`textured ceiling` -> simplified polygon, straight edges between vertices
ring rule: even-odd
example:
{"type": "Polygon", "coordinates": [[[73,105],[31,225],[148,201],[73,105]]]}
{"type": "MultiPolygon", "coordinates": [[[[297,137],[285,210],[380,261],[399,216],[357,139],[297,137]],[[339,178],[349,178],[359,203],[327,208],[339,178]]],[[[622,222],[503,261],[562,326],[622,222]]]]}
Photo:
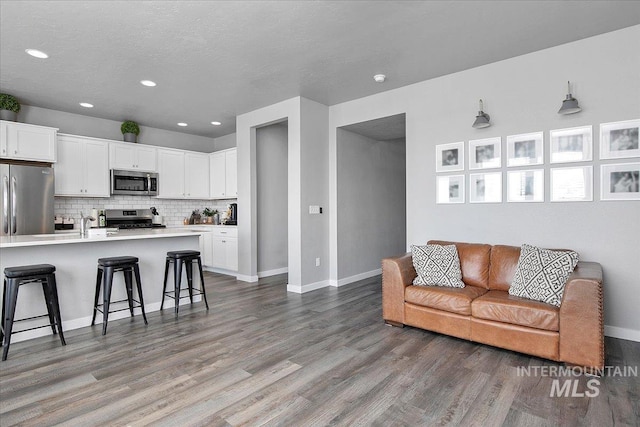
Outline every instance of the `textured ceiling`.
{"type": "Polygon", "coordinates": [[[147,126],[212,137],[235,132],[235,116],[299,95],[330,105],[640,23],[640,1],[313,1],[0,1],[0,89],[16,96],[21,103],[115,120],[133,119],[147,126]],[[24,54],[26,48],[38,48],[51,56],[41,61],[24,54]],[[376,84],[371,77],[378,72],[389,76],[385,84],[376,84]],[[157,88],[146,88],[138,83],[144,78],[158,82],[157,88]],[[84,109],[77,104],[83,101],[95,104],[95,109],[84,109]],[[175,126],[181,120],[190,124],[186,129],[175,126]],[[219,120],[224,126],[214,127],[209,122],[219,120]]]}

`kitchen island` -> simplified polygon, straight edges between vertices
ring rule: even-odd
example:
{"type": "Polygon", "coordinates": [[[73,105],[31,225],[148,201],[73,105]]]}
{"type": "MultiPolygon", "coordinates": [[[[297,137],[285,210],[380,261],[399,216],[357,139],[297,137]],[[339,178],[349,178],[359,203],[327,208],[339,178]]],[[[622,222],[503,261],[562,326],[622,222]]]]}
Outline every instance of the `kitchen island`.
{"type": "MultiPolygon", "coordinates": [[[[201,230],[159,229],[122,230],[114,234],[98,237],[81,237],[79,233],[72,233],[0,237],[0,271],[4,271],[4,267],[44,263],[56,266],[56,277],[63,327],[64,331],[91,325],[98,258],[120,256],[134,256],[139,258],[139,263],[146,314],[159,310],[162,296],[166,252],[178,250],[200,250],[199,241],[201,230]]],[[[17,303],[16,318],[23,318],[47,313],[40,286],[25,286],[20,289],[17,303]]],[[[114,276],[111,301],[126,299],[123,275],[119,273],[114,276]]],[[[40,336],[51,334],[50,328],[41,328],[13,335],[12,343],[40,336]]],[[[110,314],[109,320],[128,317],[130,313],[126,310],[110,314]]],[[[13,330],[21,330],[33,326],[21,321],[13,330]]],[[[174,306],[174,300],[168,297],[165,301],[165,309],[174,306]]],[[[95,328],[101,329],[100,312],[95,328]]],[[[186,276],[183,272],[183,287],[186,287],[186,276]]],[[[189,304],[188,298],[182,300],[181,304],[189,304]]],[[[194,302],[200,300],[200,296],[194,296],[194,302]]],[[[170,288],[174,284],[170,278],[170,288]]],[[[199,281],[194,284],[199,288],[199,281]]],[[[136,317],[135,321],[143,321],[136,317]]],[[[136,316],[141,312],[137,309],[136,316]]]]}

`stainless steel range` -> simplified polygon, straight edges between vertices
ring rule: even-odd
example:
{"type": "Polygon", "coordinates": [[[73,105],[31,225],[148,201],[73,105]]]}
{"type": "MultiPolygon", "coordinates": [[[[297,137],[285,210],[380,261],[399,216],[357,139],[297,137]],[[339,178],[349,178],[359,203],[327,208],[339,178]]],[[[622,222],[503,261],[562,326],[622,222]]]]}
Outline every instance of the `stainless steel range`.
{"type": "Polygon", "coordinates": [[[164,228],[164,225],[157,224],[153,224],[152,221],[153,216],[150,209],[127,209],[123,210],[115,209],[105,209],[106,223],[106,227],[116,227],[120,229],[160,228],[164,228]]]}

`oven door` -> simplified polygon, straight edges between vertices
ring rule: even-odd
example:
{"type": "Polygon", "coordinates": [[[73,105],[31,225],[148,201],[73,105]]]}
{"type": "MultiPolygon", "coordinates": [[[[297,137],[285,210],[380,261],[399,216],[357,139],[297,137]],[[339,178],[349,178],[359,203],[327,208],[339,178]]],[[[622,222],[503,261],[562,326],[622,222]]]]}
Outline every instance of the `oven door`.
{"type": "Polygon", "coordinates": [[[147,172],[142,172],[115,170],[111,170],[111,195],[138,195],[153,196],[157,195],[158,181],[158,177],[157,173],[147,172]]]}

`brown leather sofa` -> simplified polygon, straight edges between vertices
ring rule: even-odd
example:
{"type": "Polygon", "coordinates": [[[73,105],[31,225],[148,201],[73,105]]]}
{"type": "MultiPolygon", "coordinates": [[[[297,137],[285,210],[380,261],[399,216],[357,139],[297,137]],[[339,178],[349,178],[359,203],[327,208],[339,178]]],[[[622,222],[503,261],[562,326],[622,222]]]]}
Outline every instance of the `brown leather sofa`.
{"type": "Polygon", "coordinates": [[[599,369],[604,367],[603,305],[602,270],[600,264],[592,262],[579,262],[566,284],[560,307],[509,295],[508,291],[515,272],[520,253],[520,247],[496,245],[430,241],[429,244],[456,244],[465,288],[454,288],[434,286],[412,286],[416,274],[410,253],[398,257],[382,259],[382,284],[383,318],[389,324],[396,326],[407,325],[569,364],[599,369]]]}

